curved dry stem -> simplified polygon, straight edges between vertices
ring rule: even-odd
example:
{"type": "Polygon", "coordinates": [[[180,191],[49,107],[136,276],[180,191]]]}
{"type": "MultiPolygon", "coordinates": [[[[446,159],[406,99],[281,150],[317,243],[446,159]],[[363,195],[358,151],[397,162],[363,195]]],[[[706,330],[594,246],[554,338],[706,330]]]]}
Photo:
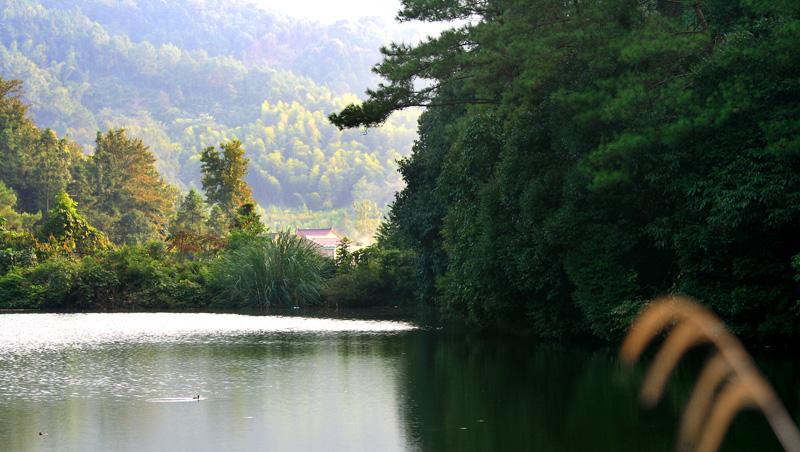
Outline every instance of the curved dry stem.
{"type": "Polygon", "coordinates": [[[661,331],[671,324],[675,324],[653,362],[643,385],[641,400],[644,405],[654,405],[662,394],[667,380],[678,362],[687,349],[700,342],[711,341],[718,351],[701,375],[687,405],[676,445],[678,449],[691,448],[697,443],[699,451],[716,451],[736,413],[745,406],[755,406],[763,412],[786,452],[800,452],[800,432],[773,389],[760,373],[743,347],[714,314],[689,298],[677,295],[671,295],[657,300],[643,310],[635,322],[624,342],[620,352],[622,360],[631,363],[637,360],[649,342],[661,331]],[[730,381],[725,385],[726,378],[732,375],[730,381]],[[721,386],[723,390],[716,396],[721,386]]]}
{"type": "Polygon", "coordinates": [[[704,428],[696,449],[699,452],[710,452],[717,451],[730,424],[735,416],[742,408],[755,405],[755,403],[748,387],[742,380],[737,378],[730,381],[720,393],[704,428]]]}
{"type": "Polygon", "coordinates": [[[668,296],[656,300],[642,311],[636,319],[624,341],[620,352],[621,358],[624,362],[631,363],[637,361],[644,349],[657,334],[668,326],[671,322],[675,321],[677,311],[676,307],[673,303],[678,302],[683,303],[680,297],[672,296],[668,296]]]}
{"type": "Polygon", "coordinates": [[[693,346],[708,340],[697,326],[690,322],[682,321],[671,330],[667,339],[661,347],[650,368],[644,380],[640,397],[641,404],[649,408],[654,407],[662,395],[667,382],[679,360],[688,349],[693,346]]]}
{"type": "Polygon", "coordinates": [[[717,394],[718,389],[724,384],[726,378],[732,374],[732,368],[721,353],[715,353],[703,369],[687,402],[682,418],[676,446],[676,450],[692,450],[707,419],[709,410],[717,394]]]}

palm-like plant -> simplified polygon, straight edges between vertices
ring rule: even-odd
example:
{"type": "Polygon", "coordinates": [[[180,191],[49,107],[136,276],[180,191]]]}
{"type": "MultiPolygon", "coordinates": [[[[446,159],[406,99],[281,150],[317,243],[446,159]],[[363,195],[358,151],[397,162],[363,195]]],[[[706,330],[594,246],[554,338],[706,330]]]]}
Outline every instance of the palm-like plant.
{"type": "Polygon", "coordinates": [[[222,255],[216,267],[215,278],[220,298],[231,304],[255,307],[264,310],[273,306],[285,306],[297,307],[315,303],[319,300],[319,292],[325,282],[322,272],[324,261],[315,244],[287,230],[279,233],[273,238],[257,237],[248,245],[222,255]]]}

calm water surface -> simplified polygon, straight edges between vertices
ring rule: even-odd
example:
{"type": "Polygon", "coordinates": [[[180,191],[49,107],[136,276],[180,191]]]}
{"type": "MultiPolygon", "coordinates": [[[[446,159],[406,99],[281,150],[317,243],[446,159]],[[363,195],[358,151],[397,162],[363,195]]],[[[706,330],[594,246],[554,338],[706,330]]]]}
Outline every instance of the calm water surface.
{"type": "MultiPolygon", "coordinates": [[[[571,348],[420,326],[415,322],[375,321],[217,314],[0,314],[0,451],[343,451],[461,451],[669,451],[684,398],[697,374],[697,362],[679,368],[666,399],[653,411],[641,411],[635,398],[644,369],[620,367],[615,350],[571,348]]],[[[723,451],[782,450],[760,414],[742,412],[727,437],[723,451]]],[[[759,357],[759,362],[784,398],[792,414],[798,419],[798,366],[795,358],[773,354],[759,357]]]]}

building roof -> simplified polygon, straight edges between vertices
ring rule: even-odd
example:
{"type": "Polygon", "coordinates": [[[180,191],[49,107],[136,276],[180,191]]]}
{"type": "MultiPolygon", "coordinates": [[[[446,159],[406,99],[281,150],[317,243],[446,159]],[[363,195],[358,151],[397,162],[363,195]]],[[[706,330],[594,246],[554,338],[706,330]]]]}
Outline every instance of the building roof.
{"type": "Polygon", "coordinates": [[[295,233],[313,242],[326,249],[335,248],[339,246],[343,237],[334,231],[333,228],[317,229],[301,229],[299,227],[295,233]]]}
{"type": "Polygon", "coordinates": [[[340,245],[340,240],[336,238],[318,237],[306,237],[310,240],[326,248],[331,247],[336,247],[340,245]]]}
{"type": "Polygon", "coordinates": [[[344,237],[335,232],[333,228],[329,228],[307,229],[302,229],[298,228],[296,233],[307,238],[316,238],[329,237],[336,238],[340,240],[344,237]]]}

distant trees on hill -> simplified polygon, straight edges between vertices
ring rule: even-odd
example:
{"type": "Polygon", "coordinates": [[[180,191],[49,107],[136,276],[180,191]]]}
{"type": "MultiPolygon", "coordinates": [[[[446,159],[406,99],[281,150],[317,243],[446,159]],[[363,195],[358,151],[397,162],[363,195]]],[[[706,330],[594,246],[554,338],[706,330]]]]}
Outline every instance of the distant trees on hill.
{"type": "MultiPolygon", "coordinates": [[[[141,139],[156,159],[155,166],[166,180],[182,190],[200,189],[200,155],[207,146],[239,139],[251,160],[247,181],[253,189],[253,199],[262,206],[273,205],[294,209],[350,209],[353,202],[369,199],[384,207],[403,184],[396,172],[396,161],[409,152],[415,136],[417,112],[403,112],[390,119],[383,129],[368,133],[339,131],[328,123],[325,114],[356,100],[350,85],[365,86],[373,82],[367,70],[386,31],[372,21],[324,26],[279,17],[226,0],[206,1],[199,10],[195,1],[139,2],[92,1],[0,0],[4,18],[0,23],[0,77],[23,80],[32,118],[68,138],[66,152],[74,154],[81,147],[86,154],[93,152],[96,132],[125,128],[127,136],[141,139]]],[[[27,196],[39,196],[20,189],[16,194],[28,205],[27,196]]]]}

